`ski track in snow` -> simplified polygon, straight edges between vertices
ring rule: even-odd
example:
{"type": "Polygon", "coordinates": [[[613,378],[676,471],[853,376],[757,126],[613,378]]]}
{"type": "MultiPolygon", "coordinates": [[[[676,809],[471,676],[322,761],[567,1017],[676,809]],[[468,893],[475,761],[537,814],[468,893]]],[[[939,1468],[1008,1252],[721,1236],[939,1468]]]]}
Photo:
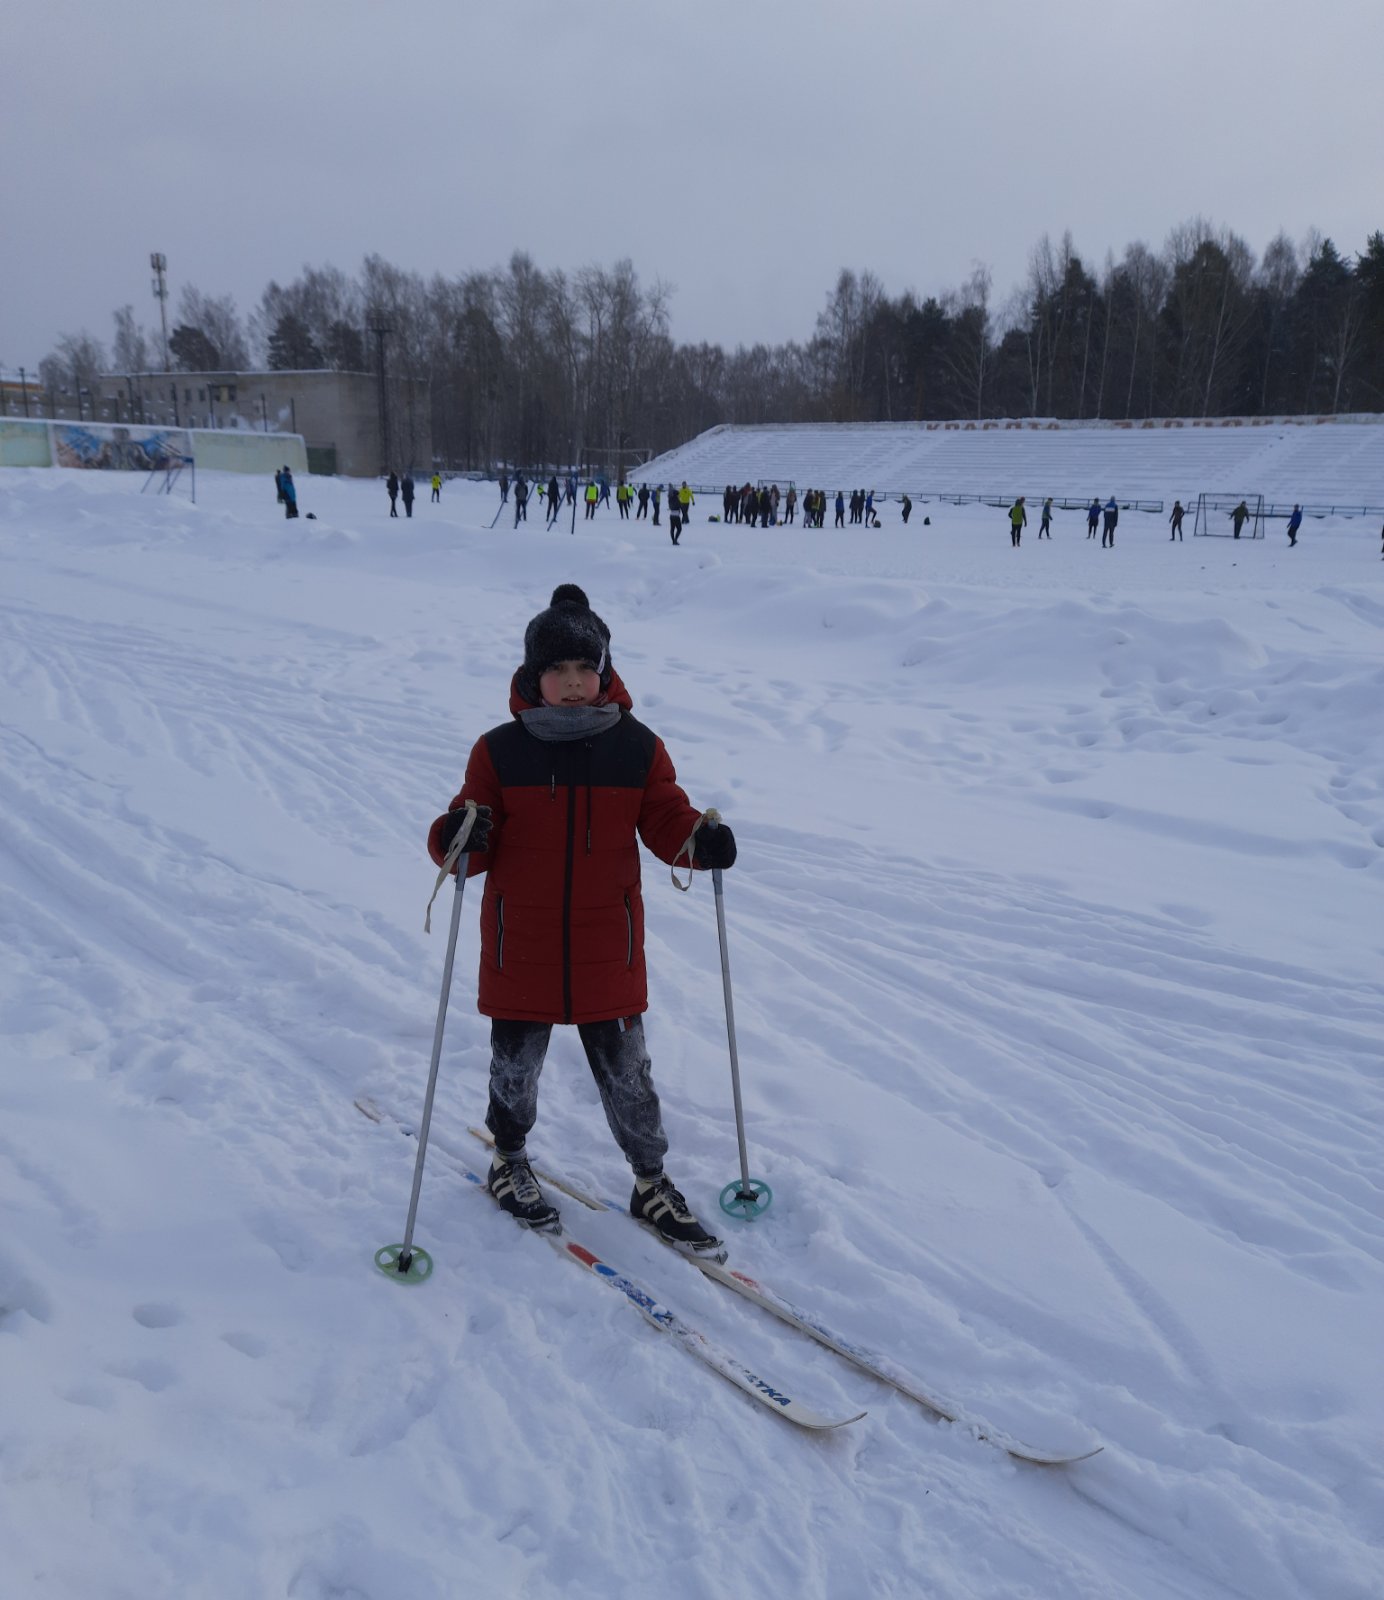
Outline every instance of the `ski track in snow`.
{"type": "MultiPolygon", "coordinates": [[[[625,527],[558,546],[488,534],[492,489],[448,485],[445,521],[380,533],[374,486],[312,481],[319,524],[271,524],[261,487],[207,474],[202,507],[134,501],[118,480],[1,473],[0,903],[4,1121],[0,1121],[0,1359],[14,1403],[0,1424],[0,1592],[66,1595],[450,1596],[465,1586],[533,1596],[640,1592],[1182,1600],[1375,1600],[1384,1585],[1378,1326],[1384,1299],[1380,942],[1384,812],[1380,580],[1320,534],[1326,581],[1265,579],[1219,593],[1122,549],[1129,593],[1064,592],[1056,574],[1025,595],[979,513],[920,562],[899,544],[790,564],[791,541],[692,526],[684,567],[667,576],[625,527]],[[469,892],[420,1232],[439,1269],[426,1289],[392,1289],[371,1275],[369,1254],[402,1230],[415,1146],[352,1109],[361,1092],[409,1117],[421,1106],[443,943],[421,937],[426,823],[454,792],[471,739],[500,719],[524,624],[557,580],[576,575],[615,632],[614,657],[696,802],[723,806],[742,843],[726,892],[752,1168],[776,1188],[772,1212],[731,1239],[736,1260],[849,1334],[1035,1443],[1097,1433],[1104,1454],[1063,1475],[1018,1468],[702,1280],[622,1219],[565,1212],[576,1235],[653,1285],[693,1323],[814,1405],[871,1412],[836,1438],[790,1436],[487,1206],[457,1170],[484,1157],[463,1130],[483,1113],[486,1029],[473,1007],[477,884],[469,892]]],[[[669,1170],[705,1209],[736,1163],[710,886],[677,897],[647,857],[652,1050],[673,1144],[669,1170]]],[[[601,1194],[628,1184],[573,1038],[555,1033],[534,1150],[601,1194]]]]}

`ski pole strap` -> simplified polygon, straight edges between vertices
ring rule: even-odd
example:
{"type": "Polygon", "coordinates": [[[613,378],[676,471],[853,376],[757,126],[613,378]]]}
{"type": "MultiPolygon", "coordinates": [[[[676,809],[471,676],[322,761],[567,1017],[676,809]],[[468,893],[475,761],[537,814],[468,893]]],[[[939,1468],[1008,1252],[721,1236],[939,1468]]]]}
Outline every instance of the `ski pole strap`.
{"type": "Polygon", "coordinates": [[[464,808],[466,815],[444,859],[425,912],[425,932],[431,933],[430,916],[432,907],[442,886],[457,867],[458,861],[466,852],[467,843],[474,824],[477,809],[475,801],[467,800],[464,808]]]}
{"type": "Polygon", "coordinates": [[[714,829],[721,821],[720,812],[713,808],[709,808],[699,816],[686,842],[674,858],[670,871],[673,886],[681,892],[685,892],[691,887],[695,865],[694,854],[696,834],[704,824],[714,829]],[[680,881],[678,875],[678,864],[686,855],[688,878],[686,883],[680,881]]]}

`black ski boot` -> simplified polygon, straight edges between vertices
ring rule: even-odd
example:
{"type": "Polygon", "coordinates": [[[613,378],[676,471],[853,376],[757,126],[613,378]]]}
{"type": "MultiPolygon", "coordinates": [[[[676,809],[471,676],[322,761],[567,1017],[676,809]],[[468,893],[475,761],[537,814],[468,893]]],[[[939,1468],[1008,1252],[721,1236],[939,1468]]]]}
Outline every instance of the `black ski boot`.
{"type": "Polygon", "coordinates": [[[629,1204],[632,1215],[658,1232],[663,1239],[685,1255],[722,1262],[727,1258],[723,1242],[707,1231],[689,1208],[683,1196],[664,1174],[655,1179],[637,1181],[629,1204]]]}
{"type": "Polygon", "coordinates": [[[486,1187],[499,1206],[521,1224],[537,1231],[557,1231],[560,1226],[559,1212],[544,1196],[525,1157],[521,1156],[506,1159],[497,1153],[487,1176],[486,1187]]]}

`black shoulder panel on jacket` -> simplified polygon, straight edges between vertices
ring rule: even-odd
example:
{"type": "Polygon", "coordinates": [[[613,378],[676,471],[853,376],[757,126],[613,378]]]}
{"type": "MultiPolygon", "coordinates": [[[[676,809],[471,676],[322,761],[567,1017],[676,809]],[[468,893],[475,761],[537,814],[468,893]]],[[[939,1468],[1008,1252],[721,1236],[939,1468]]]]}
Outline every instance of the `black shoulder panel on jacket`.
{"type": "Polygon", "coordinates": [[[517,719],[492,730],[483,736],[501,787],[567,785],[644,788],[655,752],[655,734],[627,712],[614,726],[593,738],[562,742],[539,740],[517,719]]]}

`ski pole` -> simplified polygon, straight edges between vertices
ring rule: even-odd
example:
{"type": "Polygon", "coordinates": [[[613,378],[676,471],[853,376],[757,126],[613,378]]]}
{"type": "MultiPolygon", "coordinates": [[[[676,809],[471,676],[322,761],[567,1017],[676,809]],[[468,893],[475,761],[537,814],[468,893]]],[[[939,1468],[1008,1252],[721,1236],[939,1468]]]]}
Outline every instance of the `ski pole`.
{"type": "Polygon", "coordinates": [[[475,802],[467,801],[465,819],[442,866],[438,885],[455,866],[456,880],[428,1080],[418,1142],[409,1208],[403,1243],[381,1247],[375,1254],[375,1265],[389,1276],[408,1282],[421,1282],[431,1276],[433,1260],[426,1250],[413,1248],[413,1240],[444,1034],[469,857],[465,847],[475,819],[475,802]]]}
{"type": "MultiPolygon", "coordinates": [[[[727,1214],[751,1220],[767,1209],[772,1199],[772,1192],[767,1183],[750,1177],[741,1090],[724,906],[723,871],[720,867],[712,867],[712,876],[720,951],[734,1105],[741,1176],[739,1182],[728,1183],[721,1191],[720,1206],[727,1214]]],[[[720,815],[710,808],[704,815],[705,824],[713,831],[720,825],[720,815]]]]}

